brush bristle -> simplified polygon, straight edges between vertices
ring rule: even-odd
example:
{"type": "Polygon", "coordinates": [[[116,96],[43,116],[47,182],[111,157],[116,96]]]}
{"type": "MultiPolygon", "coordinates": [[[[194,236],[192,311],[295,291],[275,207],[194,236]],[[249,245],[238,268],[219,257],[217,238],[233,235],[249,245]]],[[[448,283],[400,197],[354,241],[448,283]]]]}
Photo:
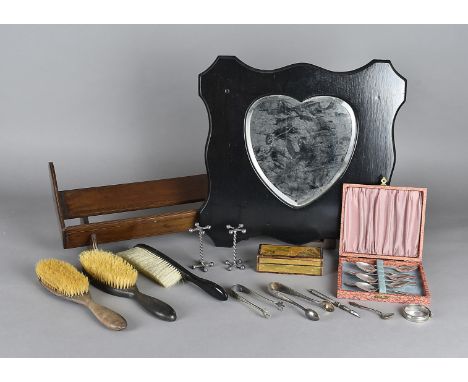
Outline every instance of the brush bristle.
{"type": "Polygon", "coordinates": [[[101,250],[89,250],[81,252],[80,256],[80,263],[88,274],[97,280],[111,287],[119,289],[125,289],[135,286],[138,275],[137,270],[130,264],[122,258],[113,254],[113,253],[101,250]]]}
{"type": "Polygon", "coordinates": [[[122,257],[138,269],[143,274],[156,282],[165,288],[170,287],[178,283],[182,279],[182,275],[178,269],[170,264],[166,261],[155,254],[140,247],[135,247],[117,254],[117,255],[122,257]]]}
{"type": "Polygon", "coordinates": [[[59,294],[69,297],[80,296],[86,294],[89,290],[89,282],[87,277],[76,269],[72,264],[58,259],[43,259],[36,264],[35,271],[38,278],[45,286],[59,294]]]}

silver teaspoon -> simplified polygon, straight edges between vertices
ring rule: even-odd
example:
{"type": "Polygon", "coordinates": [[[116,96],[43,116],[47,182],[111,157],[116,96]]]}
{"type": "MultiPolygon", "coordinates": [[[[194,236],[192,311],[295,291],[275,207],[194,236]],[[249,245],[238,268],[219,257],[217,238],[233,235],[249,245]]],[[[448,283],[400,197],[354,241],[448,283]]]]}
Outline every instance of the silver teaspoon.
{"type": "MultiPolygon", "coordinates": [[[[355,264],[359,269],[364,270],[364,271],[369,273],[376,272],[377,268],[373,265],[365,262],[356,262],[355,264]]],[[[386,266],[385,268],[388,268],[396,270],[397,272],[401,272],[401,273],[413,271],[419,268],[417,267],[419,266],[396,266],[390,267],[386,266]]]]}
{"type": "Polygon", "coordinates": [[[268,285],[268,290],[270,294],[271,294],[277,298],[289,303],[303,310],[306,317],[310,320],[314,321],[318,321],[319,319],[319,315],[314,310],[306,308],[301,305],[295,301],[286,296],[285,294],[276,290],[276,283],[273,282],[268,285]]]}
{"type": "MultiPolygon", "coordinates": [[[[355,276],[363,281],[371,282],[378,281],[378,279],[374,276],[377,276],[377,273],[370,273],[372,274],[362,272],[350,271],[345,271],[346,274],[353,276],[355,276]],[[370,281],[367,280],[372,280],[370,281]]],[[[410,281],[415,279],[416,277],[414,276],[403,274],[385,273],[385,277],[387,280],[394,281],[410,281]]]]}
{"type": "Polygon", "coordinates": [[[361,280],[372,284],[377,283],[378,283],[378,279],[370,275],[365,273],[355,272],[347,272],[349,271],[345,272],[345,273],[356,277],[361,280]]]}
{"type": "MultiPolygon", "coordinates": [[[[361,282],[349,283],[345,283],[346,286],[355,287],[356,287],[365,291],[370,292],[377,292],[378,290],[379,289],[367,282],[361,282]]],[[[391,283],[386,286],[390,289],[396,288],[400,288],[411,285],[416,285],[412,283],[391,283]]],[[[391,292],[394,293],[396,292],[391,292]]]]}
{"type": "MultiPolygon", "coordinates": [[[[414,275],[403,273],[398,273],[390,271],[385,271],[387,272],[384,272],[386,278],[393,281],[395,280],[399,280],[403,279],[405,280],[410,279],[414,279],[417,277],[414,275]]],[[[361,269],[359,270],[361,271],[345,271],[345,273],[352,275],[361,274],[365,274],[369,276],[373,277],[377,276],[377,272],[367,272],[361,269]]]]}
{"type": "MultiPolygon", "coordinates": [[[[347,271],[345,273],[356,277],[361,280],[369,283],[374,284],[378,283],[378,278],[374,277],[373,276],[366,273],[347,271]]],[[[408,278],[404,277],[390,277],[386,275],[385,276],[385,280],[393,282],[391,283],[407,282],[411,282],[413,279],[408,278]]]]}
{"type": "Polygon", "coordinates": [[[378,314],[380,318],[385,320],[390,318],[395,315],[393,314],[395,313],[384,313],[376,309],[369,307],[350,301],[349,304],[352,306],[362,309],[366,310],[371,311],[378,314]]]}
{"type": "Polygon", "coordinates": [[[374,286],[366,282],[356,282],[354,283],[345,283],[346,286],[352,287],[356,287],[365,291],[370,292],[375,292],[378,290],[374,286]]]}

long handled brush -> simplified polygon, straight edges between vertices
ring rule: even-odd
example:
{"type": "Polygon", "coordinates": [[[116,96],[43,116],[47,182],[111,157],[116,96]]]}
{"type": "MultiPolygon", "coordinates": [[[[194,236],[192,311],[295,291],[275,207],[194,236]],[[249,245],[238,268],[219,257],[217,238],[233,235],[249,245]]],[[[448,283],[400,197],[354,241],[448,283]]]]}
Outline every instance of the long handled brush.
{"type": "Polygon", "coordinates": [[[43,259],[38,262],[35,268],[36,274],[41,284],[49,291],[55,295],[76,303],[86,306],[103,325],[112,330],[121,330],[126,328],[127,324],[126,320],[119,314],[105,307],[94,302],[91,297],[89,290],[89,281],[87,277],[80,272],[71,264],[61,260],[55,259],[43,259]]]}
{"type": "Polygon", "coordinates": [[[80,262],[89,278],[92,284],[103,291],[116,296],[135,299],[143,308],[161,320],[172,321],[176,321],[176,313],[172,307],[166,303],[153,297],[147,295],[140,292],[136,285],[138,274],[137,270],[129,263],[120,257],[106,251],[94,249],[85,251],[80,254],[80,262]]]}
{"type": "Polygon", "coordinates": [[[228,296],[225,290],[219,285],[209,280],[204,279],[194,274],[178,263],[163,253],[150,246],[143,244],[138,244],[135,247],[116,254],[129,262],[142,273],[164,287],[169,287],[183,280],[192,282],[214,298],[223,301],[227,300],[228,296]]]}

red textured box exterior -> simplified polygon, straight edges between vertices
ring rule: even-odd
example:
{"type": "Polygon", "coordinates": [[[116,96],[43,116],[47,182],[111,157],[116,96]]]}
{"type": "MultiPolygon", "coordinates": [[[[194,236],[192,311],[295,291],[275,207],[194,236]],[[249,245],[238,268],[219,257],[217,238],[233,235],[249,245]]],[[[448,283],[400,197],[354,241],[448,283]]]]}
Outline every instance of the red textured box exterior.
{"type": "Polygon", "coordinates": [[[374,254],[350,253],[343,251],[343,247],[344,218],[341,219],[340,230],[339,257],[337,289],[337,297],[343,299],[352,299],[385,302],[408,304],[420,304],[429,305],[431,296],[429,290],[426,275],[422,264],[425,218],[427,195],[427,188],[402,187],[373,185],[349,184],[343,184],[343,191],[341,216],[344,217],[345,200],[344,196],[347,188],[353,187],[362,188],[375,188],[384,190],[398,190],[419,191],[423,195],[422,200],[420,238],[419,242],[418,257],[414,258],[395,256],[381,256],[374,254]],[[418,265],[420,273],[424,295],[422,296],[393,294],[389,293],[383,294],[377,292],[353,291],[345,290],[341,288],[342,282],[342,266],[343,262],[351,262],[364,261],[374,265],[378,259],[383,260],[385,265],[395,266],[402,265],[418,265]]]}

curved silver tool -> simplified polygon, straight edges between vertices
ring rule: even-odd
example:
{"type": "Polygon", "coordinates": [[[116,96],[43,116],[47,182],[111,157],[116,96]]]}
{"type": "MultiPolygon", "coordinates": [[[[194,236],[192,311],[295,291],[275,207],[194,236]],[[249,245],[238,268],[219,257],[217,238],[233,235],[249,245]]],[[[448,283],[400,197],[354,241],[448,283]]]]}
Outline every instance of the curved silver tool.
{"type": "Polygon", "coordinates": [[[303,310],[306,317],[310,320],[316,321],[319,320],[319,315],[314,310],[306,308],[301,305],[295,301],[286,296],[286,295],[278,290],[277,291],[277,286],[282,284],[273,282],[268,285],[268,289],[269,293],[276,297],[297,307],[303,310]]]}
{"type": "Polygon", "coordinates": [[[358,318],[360,318],[360,316],[358,313],[347,306],[318,291],[319,290],[312,289],[308,289],[308,292],[324,300],[328,301],[334,305],[335,306],[349,313],[358,318]]]}
{"type": "Polygon", "coordinates": [[[240,284],[233,285],[230,289],[236,292],[243,293],[251,295],[253,295],[268,302],[269,303],[273,304],[277,309],[281,311],[283,310],[285,306],[283,302],[281,301],[276,301],[265,296],[240,284]]]}
{"type": "Polygon", "coordinates": [[[245,304],[251,308],[252,308],[260,312],[261,315],[265,318],[270,318],[271,314],[266,310],[259,306],[253,303],[247,299],[240,295],[232,288],[236,287],[234,286],[230,289],[230,293],[232,297],[236,299],[240,302],[245,304]]]}
{"type": "Polygon", "coordinates": [[[390,318],[394,316],[394,313],[384,313],[376,309],[369,307],[350,301],[349,303],[350,305],[355,307],[373,312],[379,315],[380,318],[385,320],[390,318]]]}

